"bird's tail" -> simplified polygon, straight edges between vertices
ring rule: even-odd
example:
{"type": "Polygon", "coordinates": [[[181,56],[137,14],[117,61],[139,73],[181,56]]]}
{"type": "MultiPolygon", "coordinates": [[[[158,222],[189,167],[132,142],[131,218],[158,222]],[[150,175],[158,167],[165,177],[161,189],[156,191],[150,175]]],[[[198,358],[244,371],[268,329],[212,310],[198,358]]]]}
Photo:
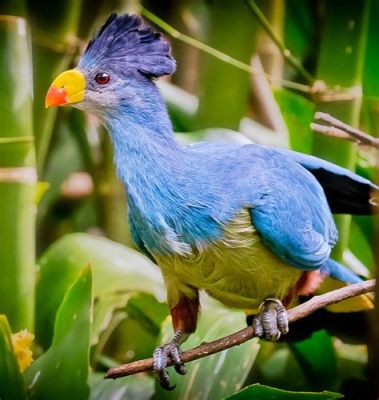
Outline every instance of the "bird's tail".
{"type": "MultiPolygon", "coordinates": [[[[357,275],[345,266],[332,259],[329,259],[325,266],[321,270],[328,276],[317,290],[316,294],[326,293],[326,292],[352,284],[364,281],[364,279],[357,275]]],[[[359,296],[351,298],[329,306],[326,308],[330,311],[337,312],[353,312],[373,309],[374,305],[374,299],[372,294],[364,294],[359,296]]]]}

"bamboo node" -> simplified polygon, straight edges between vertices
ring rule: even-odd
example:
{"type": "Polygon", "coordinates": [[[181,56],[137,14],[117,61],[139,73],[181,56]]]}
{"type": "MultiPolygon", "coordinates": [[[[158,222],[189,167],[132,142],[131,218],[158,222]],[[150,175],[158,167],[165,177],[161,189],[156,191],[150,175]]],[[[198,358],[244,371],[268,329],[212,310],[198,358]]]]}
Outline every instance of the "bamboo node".
{"type": "Polygon", "coordinates": [[[8,168],[0,168],[0,182],[13,182],[31,184],[35,184],[37,181],[37,172],[35,167],[10,167],[8,168]]]}
{"type": "Polygon", "coordinates": [[[29,135],[31,136],[27,136],[9,137],[0,137],[0,145],[3,144],[25,143],[33,143],[34,141],[34,136],[29,135]]]}

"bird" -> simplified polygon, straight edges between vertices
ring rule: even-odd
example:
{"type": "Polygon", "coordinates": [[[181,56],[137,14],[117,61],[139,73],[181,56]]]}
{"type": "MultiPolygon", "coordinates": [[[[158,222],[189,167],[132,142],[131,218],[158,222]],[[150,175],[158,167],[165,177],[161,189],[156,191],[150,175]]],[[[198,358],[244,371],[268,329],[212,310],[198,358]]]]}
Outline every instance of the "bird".
{"type": "Polygon", "coordinates": [[[167,361],[171,359],[177,372],[184,375],[185,367],[181,359],[181,345],[196,328],[199,311],[199,292],[203,291],[229,307],[252,311],[255,335],[275,342],[288,331],[287,309],[299,294],[312,294],[325,278],[349,284],[359,282],[362,278],[330,257],[332,249],[339,239],[332,213],[371,215],[378,210],[379,187],[370,181],[346,169],[319,158],[285,149],[255,144],[204,142],[184,146],[177,144],[165,105],[156,83],[159,77],[174,73],[176,66],[169,42],[145,23],[138,15],[111,15],[98,32],[89,42],[76,67],[59,74],[48,89],[45,102],[46,107],[69,105],[95,114],[108,131],[114,147],[114,161],[117,174],[127,192],[128,216],[132,238],[139,250],[156,263],[160,269],[165,283],[174,333],[171,341],[156,348],[153,355],[155,371],[162,388],[172,389],[167,370],[167,361]]]}

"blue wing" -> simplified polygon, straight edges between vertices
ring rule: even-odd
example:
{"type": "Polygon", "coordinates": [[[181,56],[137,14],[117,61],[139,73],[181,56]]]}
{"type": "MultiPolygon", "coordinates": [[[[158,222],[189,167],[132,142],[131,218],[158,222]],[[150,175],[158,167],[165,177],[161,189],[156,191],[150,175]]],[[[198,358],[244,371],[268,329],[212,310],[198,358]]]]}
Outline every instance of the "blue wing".
{"type": "MultiPolygon", "coordinates": [[[[236,150],[236,158],[232,161],[244,166],[239,173],[239,193],[233,196],[237,197],[248,198],[251,205],[251,216],[253,225],[261,235],[263,241],[279,258],[296,267],[306,270],[314,270],[325,266],[338,235],[324,191],[317,179],[293,157],[292,153],[269,147],[254,145],[234,145],[218,143],[198,143],[189,147],[194,151],[208,155],[212,152],[218,154],[223,153],[230,154],[236,150]]],[[[223,180],[233,181],[233,179],[223,176],[223,180]]],[[[234,170],[230,167],[223,169],[227,172],[234,170]]],[[[222,159],[222,164],[228,160],[226,156],[222,159]]]]}
{"type": "Polygon", "coordinates": [[[307,270],[313,270],[323,267],[328,260],[333,246],[337,240],[337,231],[323,189],[312,174],[305,169],[300,164],[272,150],[267,154],[272,160],[267,165],[273,167],[255,173],[260,177],[260,187],[267,188],[260,197],[258,201],[254,202],[251,210],[252,222],[260,234],[264,243],[281,259],[296,267],[307,270]],[[275,163],[271,162],[275,157],[275,163]]]}

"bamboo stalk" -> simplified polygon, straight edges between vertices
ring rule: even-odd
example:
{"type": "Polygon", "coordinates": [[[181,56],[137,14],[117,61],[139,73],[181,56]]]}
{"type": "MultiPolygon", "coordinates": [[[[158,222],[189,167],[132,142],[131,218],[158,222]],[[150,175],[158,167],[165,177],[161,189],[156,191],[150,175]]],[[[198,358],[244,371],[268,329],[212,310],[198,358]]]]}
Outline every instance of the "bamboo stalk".
{"type": "MultiPolygon", "coordinates": [[[[222,62],[213,57],[206,55],[203,60],[204,64],[201,72],[200,85],[202,89],[199,98],[199,110],[196,120],[196,125],[200,128],[220,126],[225,128],[238,129],[241,118],[245,115],[247,108],[247,102],[250,88],[249,75],[240,70],[222,62]]],[[[217,0],[209,4],[209,16],[210,22],[208,43],[212,48],[219,49],[244,63],[249,63],[252,52],[255,46],[257,23],[251,15],[243,0],[232,1],[226,0],[217,0]]]]}
{"type": "MultiPolygon", "coordinates": [[[[317,78],[325,82],[328,87],[335,87],[334,91],[320,94],[317,99],[317,110],[328,113],[352,126],[358,127],[361,107],[361,96],[362,74],[368,25],[368,19],[370,4],[370,0],[364,0],[357,2],[343,2],[336,0],[327,0],[325,4],[325,15],[317,73],[317,78]],[[344,88],[340,90],[337,86],[344,88]]],[[[356,153],[356,146],[346,141],[342,143],[332,138],[318,135],[314,139],[313,154],[347,168],[354,169],[356,153]]],[[[338,216],[336,220],[340,235],[340,240],[334,251],[334,257],[340,260],[347,245],[351,218],[347,216],[338,216]]]]}
{"type": "Polygon", "coordinates": [[[56,118],[57,109],[53,108],[45,111],[44,102],[44,98],[47,88],[54,77],[60,72],[68,67],[78,46],[76,35],[81,9],[82,0],[57,0],[50,2],[39,0],[30,2],[29,12],[31,17],[33,40],[34,80],[35,91],[34,112],[36,139],[37,162],[39,172],[42,172],[45,164],[47,155],[56,118]]]}
{"type": "Polygon", "coordinates": [[[29,46],[29,34],[26,21],[20,17],[1,15],[0,20],[0,72],[0,211],[0,313],[6,314],[14,331],[25,328],[32,329],[34,316],[34,274],[35,252],[35,217],[36,211],[35,200],[36,176],[32,118],[32,72],[31,57],[29,46]]]}

